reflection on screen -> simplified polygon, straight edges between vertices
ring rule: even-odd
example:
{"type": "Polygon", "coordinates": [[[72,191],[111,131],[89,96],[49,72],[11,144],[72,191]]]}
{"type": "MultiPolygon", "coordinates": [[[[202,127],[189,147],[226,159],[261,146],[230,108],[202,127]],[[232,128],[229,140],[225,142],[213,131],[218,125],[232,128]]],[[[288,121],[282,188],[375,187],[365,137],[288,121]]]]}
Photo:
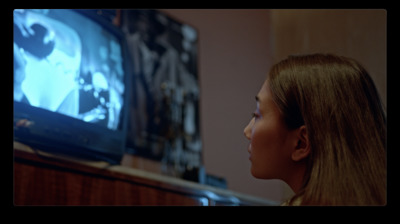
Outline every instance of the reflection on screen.
{"type": "Polygon", "coordinates": [[[14,10],[14,100],[52,111],[64,114],[87,122],[99,124],[114,130],[118,128],[123,101],[123,95],[125,90],[124,81],[123,59],[120,42],[113,34],[108,32],[95,22],[73,11],[67,10],[14,10]]]}

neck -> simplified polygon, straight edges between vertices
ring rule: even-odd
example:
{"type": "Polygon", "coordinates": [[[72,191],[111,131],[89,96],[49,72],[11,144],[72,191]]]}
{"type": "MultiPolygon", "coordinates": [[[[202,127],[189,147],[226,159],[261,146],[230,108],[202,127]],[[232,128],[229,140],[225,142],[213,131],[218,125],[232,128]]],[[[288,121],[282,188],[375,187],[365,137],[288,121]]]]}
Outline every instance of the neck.
{"type": "Polygon", "coordinates": [[[306,163],[302,162],[298,163],[296,163],[291,170],[291,171],[284,180],[296,194],[301,190],[303,183],[304,176],[306,171],[306,163]]]}

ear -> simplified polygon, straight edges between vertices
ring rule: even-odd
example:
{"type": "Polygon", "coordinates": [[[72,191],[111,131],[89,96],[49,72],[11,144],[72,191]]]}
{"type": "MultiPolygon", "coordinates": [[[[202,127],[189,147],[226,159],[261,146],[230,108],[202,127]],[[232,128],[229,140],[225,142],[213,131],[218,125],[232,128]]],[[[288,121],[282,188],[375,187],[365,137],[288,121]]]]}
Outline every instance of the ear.
{"type": "Polygon", "coordinates": [[[305,124],[296,130],[297,134],[297,144],[295,148],[292,152],[292,153],[291,157],[293,161],[300,161],[304,159],[310,155],[311,149],[307,131],[305,124]]]}

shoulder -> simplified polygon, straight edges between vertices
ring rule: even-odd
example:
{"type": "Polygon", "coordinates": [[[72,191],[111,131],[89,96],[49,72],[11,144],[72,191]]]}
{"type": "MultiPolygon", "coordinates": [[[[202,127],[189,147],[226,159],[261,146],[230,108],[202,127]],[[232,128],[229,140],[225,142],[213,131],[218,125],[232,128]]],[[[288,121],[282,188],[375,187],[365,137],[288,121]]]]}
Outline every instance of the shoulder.
{"type": "Polygon", "coordinates": [[[282,203],[281,206],[300,206],[302,201],[301,197],[297,197],[295,198],[291,198],[282,203]]]}

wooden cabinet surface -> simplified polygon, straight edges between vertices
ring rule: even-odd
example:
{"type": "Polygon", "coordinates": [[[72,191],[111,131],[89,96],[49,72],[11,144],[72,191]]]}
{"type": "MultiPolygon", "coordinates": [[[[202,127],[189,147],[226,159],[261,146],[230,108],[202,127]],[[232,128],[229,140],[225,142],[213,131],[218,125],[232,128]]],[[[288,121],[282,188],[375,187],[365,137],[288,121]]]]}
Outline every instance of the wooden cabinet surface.
{"type": "Polygon", "coordinates": [[[127,167],[117,166],[110,166],[105,163],[94,163],[78,161],[50,156],[26,147],[17,147],[14,142],[14,205],[18,206],[23,205],[110,205],[124,206],[128,205],[162,206],[170,205],[175,206],[224,205],[275,205],[271,201],[233,192],[161,175],[127,167]]]}

